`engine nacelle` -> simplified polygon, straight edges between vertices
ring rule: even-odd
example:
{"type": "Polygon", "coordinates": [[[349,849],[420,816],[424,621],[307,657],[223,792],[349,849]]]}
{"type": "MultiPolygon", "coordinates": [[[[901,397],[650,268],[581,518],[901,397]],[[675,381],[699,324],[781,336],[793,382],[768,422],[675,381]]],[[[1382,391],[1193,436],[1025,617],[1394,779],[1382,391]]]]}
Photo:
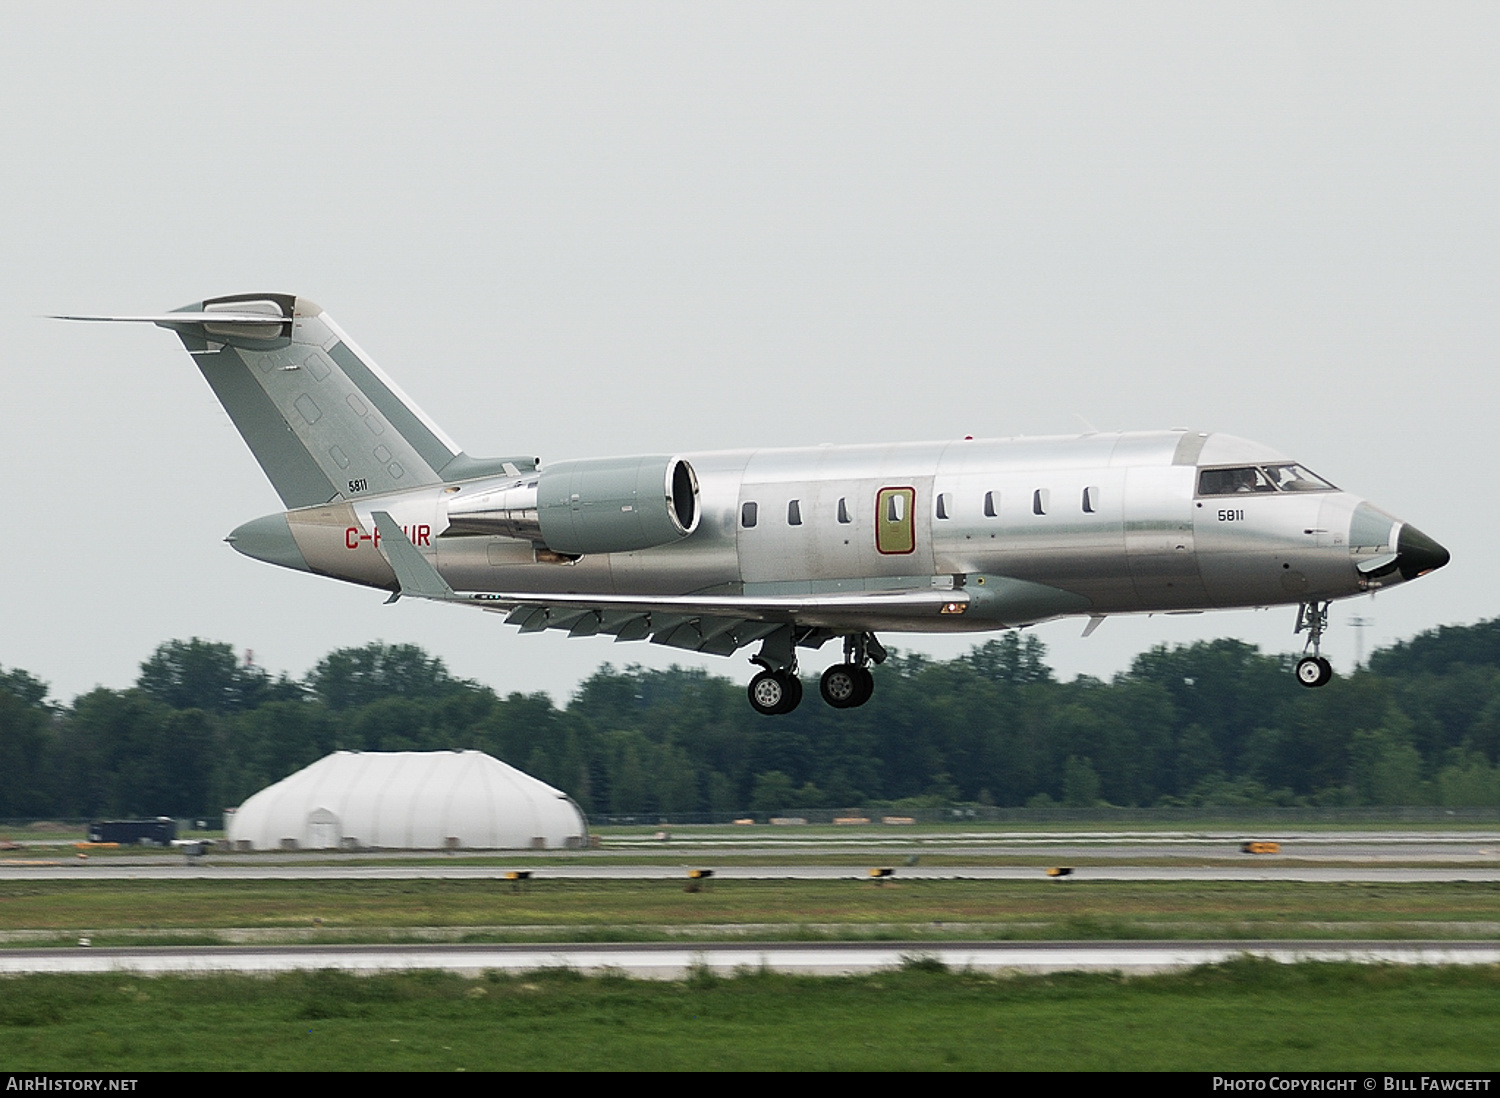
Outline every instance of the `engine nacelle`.
{"type": "Polygon", "coordinates": [[[491,534],[528,539],[554,552],[573,556],[641,550],[669,544],[693,533],[700,521],[699,486],[691,465],[681,457],[652,456],[566,461],[545,467],[542,473],[500,488],[450,502],[448,512],[450,531],[491,534]]]}

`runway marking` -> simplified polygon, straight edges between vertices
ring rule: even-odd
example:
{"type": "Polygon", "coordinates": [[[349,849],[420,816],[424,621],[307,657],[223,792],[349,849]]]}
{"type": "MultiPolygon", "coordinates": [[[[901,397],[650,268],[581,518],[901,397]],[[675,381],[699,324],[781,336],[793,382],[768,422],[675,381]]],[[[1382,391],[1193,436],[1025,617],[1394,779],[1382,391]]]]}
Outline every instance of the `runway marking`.
{"type": "Polygon", "coordinates": [[[853,975],[897,968],[913,959],[936,960],[951,969],[996,973],[1008,972],[1111,971],[1141,975],[1219,963],[1250,954],[1283,963],[1322,961],[1386,964],[1461,965],[1500,963],[1500,944],[1492,942],[1342,943],[1310,942],[1133,942],[1001,944],[973,943],[802,944],[798,943],[717,944],[686,946],[671,944],[520,946],[492,945],[139,948],[0,951],[0,974],[129,972],[144,975],[222,972],[257,973],[334,969],[360,974],[414,970],[442,970],[470,976],[489,971],[521,972],[558,966],[586,973],[623,972],[640,978],[677,979],[703,969],[726,975],[759,968],[804,975],[853,975]]]}

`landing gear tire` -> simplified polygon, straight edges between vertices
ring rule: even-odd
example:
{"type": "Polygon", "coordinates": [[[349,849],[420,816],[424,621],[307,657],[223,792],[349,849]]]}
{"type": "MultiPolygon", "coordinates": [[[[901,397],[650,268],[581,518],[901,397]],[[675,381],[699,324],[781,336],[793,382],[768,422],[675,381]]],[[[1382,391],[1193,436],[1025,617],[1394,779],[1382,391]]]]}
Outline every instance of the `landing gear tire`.
{"type": "Polygon", "coordinates": [[[777,715],[791,712],[799,705],[803,694],[802,684],[796,676],[786,671],[762,671],[751,680],[747,692],[752,709],[763,715],[777,715]]]}
{"type": "Polygon", "coordinates": [[[831,666],[823,675],[820,681],[820,692],[825,702],[831,706],[839,709],[857,707],[868,701],[873,692],[873,676],[867,668],[848,663],[831,666]]]}
{"type": "Polygon", "coordinates": [[[833,708],[843,709],[855,705],[859,691],[858,668],[848,664],[840,664],[827,668],[820,680],[820,692],[824,701],[833,708]]]}
{"type": "Polygon", "coordinates": [[[857,671],[860,684],[859,691],[855,701],[850,704],[855,707],[862,706],[873,696],[874,684],[873,674],[868,667],[859,667],[857,671]]]}
{"type": "Polygon", "coordinates": [[[1333,678],[1333,671],[1331,665],[1327,659],[1320,656],[1308,656],[1298,661],[1295,670],[1296,677],[1303,686],[1311,688],[1323,687],[1333,678]]]}

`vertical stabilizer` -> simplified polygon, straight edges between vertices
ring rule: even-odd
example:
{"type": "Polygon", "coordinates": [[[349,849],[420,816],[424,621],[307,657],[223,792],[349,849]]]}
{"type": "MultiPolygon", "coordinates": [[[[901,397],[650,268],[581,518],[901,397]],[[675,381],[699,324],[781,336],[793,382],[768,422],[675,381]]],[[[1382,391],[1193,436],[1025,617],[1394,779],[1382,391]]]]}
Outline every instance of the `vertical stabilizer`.
{"type": "Polygon", "coordinates": [[[443,470],[461,456],[459,449],[315,304],[303,298],[277,294],[248,294],[210,299],[152,320],[177,332],[288,509],[441,483],[443,470]]]}

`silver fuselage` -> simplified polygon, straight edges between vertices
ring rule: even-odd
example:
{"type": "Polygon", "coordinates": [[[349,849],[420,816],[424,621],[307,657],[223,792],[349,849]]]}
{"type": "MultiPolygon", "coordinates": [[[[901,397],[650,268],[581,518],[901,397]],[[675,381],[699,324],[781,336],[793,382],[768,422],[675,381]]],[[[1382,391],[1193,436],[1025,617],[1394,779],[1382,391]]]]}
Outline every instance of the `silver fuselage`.
{"type": "Polygon", "coordinates": [[[984,577],[1007,577],[1058,593],[985,613],[907,619],[896,613],[859,625],[888,630],[965,631],[1022,625],[1069,614],[1099,615],[1275,605],[1338,599],[1411,577],[1394,565],[1404,524],[1347,492],[1325,485],[1312,490],[1203,494],[1200,469],[1288,461],[1268,447],[1226,435],[1167,430],[1159,432],[683,454],[698,476],[700,518],[692,532],[674,543],[638,551],[562,557],[527,539],[450,531],[449,510],[464,500],[505,489],[515,477],[487,477],[291,510],[285,520],[307,570],[374,587],[392,588],[396,577],[377,545],[372,511],[387,511],[456,591],[628,595],[725,594],[767,596],[962,586],[984,577]]]}
{"type": "Polygon", "coordinates": [[[1016,627],[1070,615],[1104,616],[1297,603],[1311,654],[1299,664],[1298,679],[1316,687],[1332,673],[1317,651],[1329,601],[1414,578],[1447,564],[1449,553],[1432,539],[1268,448],[1232,436],[1185,431],[591,458],[542,464],[533,456],[473,459],[440,429],[316,303],[289,293],[249,293],[210,298],[161,314],[74,318],[158,325],[177,334],[288,509],[241,525],[227,539],[236,550],[259,560],[416,597],[504,612],[524,633],[557,628],[577,637],[605,633],[725,656],[759,641],[751,701],[763,713],[789,712],[798,699],[795,650],[843,636],[845,653],[824,698],[837,707],[861,704],[873,688],[866,663],[883,658],[876,630],[954,632],[1016,627]]]}

